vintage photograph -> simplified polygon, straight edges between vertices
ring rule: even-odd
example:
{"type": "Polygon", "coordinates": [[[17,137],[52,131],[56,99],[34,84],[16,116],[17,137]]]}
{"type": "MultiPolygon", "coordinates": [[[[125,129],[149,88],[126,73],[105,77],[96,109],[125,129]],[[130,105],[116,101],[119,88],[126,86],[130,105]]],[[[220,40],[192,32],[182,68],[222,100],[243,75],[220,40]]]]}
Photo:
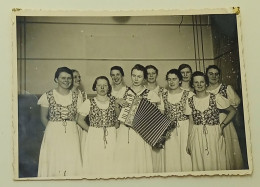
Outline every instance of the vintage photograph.
{"type": "Polygon", "coordinates": [[[79,179],[83,178],[92,179],[161,176],[205,175],[243,175],[252,173],[247,92],[240,38],[239,21],[239,11],[222,14],[197,13],[169,14],[121,14],[88,15],[70,14],[41,14],[41,11],[28,14],[17,11],[14,16],[14,63],[13,68],[15,88],[13,93],[14,101],[14,179],[79,179]]]}

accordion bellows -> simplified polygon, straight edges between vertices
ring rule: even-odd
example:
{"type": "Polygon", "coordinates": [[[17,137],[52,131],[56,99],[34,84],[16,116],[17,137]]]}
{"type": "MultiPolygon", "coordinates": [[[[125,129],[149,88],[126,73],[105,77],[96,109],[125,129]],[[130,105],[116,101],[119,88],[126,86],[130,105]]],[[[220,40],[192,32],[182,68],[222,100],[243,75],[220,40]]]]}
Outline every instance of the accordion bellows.
{"type": "MultiPolygon", "coordinates": [[[[163,148],[164,146],[165,141],[170,137],[170,131],[172,131],[176,126],[176,122],[172,121],[160,112],[160,110],[153,104],[146,99],[144,98],[139,99],[141,98],[136,97],[133,101],[131,105],[127,110],[127,116],[126,113],[122,114],[121,117],[123,114],[125,120],[124,123],[129,126],[133,128],[147,143],[153,147],[158,148],[163,148]]],[[[120,121],[123,118],[119,118],[120,121]]]]}

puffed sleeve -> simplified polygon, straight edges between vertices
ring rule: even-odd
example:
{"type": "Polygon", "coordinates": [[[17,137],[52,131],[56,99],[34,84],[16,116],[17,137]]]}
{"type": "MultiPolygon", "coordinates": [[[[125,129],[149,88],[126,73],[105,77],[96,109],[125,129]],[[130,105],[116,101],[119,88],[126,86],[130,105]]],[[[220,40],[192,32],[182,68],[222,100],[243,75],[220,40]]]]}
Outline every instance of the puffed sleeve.
{"type": "Polygon", "coordinates": [[[161,100],[159,96],[154,92],[153,91],[149,91],[147,98],[150,102],[160,104],[161,100]]]}
{"type": "Polygon", "coordinates": [[[227,87],[227,96],[230,103],[230,105],[235,106],[233,107],[237,108],[241,101],[239,97],[232,87],[229,85],[227,87]]]}
{"type": "Polygon", "coordinates": [[[225,109],[229,107],[230,105],[230,104],[229,100],[222,96],[223,95],[217,94],[216,97],[216,104],[218,109],[225,109]]]}
{"type": "Polygon", "coordinates": [[[83,116],[87,116],[89,114],[90,108],[90,101],[91,100],[87,99],[79,106],[78,113],[83,116]]]}
{"type": "Polygon", "coordinates": [[[49,103],[47,98],[47,94],[45,92],[39,99],[37,103],[37,104],[42,106],[43,107],[47,107],[48,108],[49,107],[49,103]]]}

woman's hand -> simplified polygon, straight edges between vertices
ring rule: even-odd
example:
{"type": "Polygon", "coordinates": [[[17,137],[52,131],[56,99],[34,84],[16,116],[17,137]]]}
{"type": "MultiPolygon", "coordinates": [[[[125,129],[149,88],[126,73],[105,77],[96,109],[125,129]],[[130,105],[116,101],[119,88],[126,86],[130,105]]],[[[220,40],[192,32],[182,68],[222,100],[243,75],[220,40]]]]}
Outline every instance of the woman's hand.
{"type": "Polygon", "coordinates": [[[222,122],[220,125],[221,133],[220,131],[222,137],[223,135],[224,137],[224,129],[226,126],[227,125],[222,122]]]}
{"type": "Polygon", "coordinates": [[[89,129],[89,125],[86,123],[85,118],[87,116],[83,116],[80,114],[78,114],[77,121],[78,125],[84,130],[88,132],[89,129]]]}
{"type": "Polygon", "coordinates": [[[118,98],[118,100],[117,98],[115,102],[116,104],[117,105],[118,105],[122,107],[125,107],[129,105],[129,103],[127,101],[122,98],[118,98]]]}
{"type": "Polygon", "coordinates": [[[120,126],[120,121],[118,119],[115,123],[115,127],[117,130],[120,126]]]}

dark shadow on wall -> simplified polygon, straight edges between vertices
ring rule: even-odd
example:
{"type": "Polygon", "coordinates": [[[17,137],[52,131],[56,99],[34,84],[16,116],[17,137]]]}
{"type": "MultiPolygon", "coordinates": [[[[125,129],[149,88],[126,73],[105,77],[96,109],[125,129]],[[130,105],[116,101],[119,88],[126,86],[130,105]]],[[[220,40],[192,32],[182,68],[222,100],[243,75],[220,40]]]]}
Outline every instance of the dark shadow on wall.
{"type": "Polygon", "coordinates": [[[212,29],[213,47],[215,59],[214,63],[221,69],[221,80],[224,84],[231,85],[239,96],[241,100],[241,102],[237,109],[236,117],[233,120],[234,126],[237,132],[238,137],[241,150],[244,162],[244,169],[248,169],[248,163],[247,146],[245,128],[244,110],[243,106],[243,102],[242,98],[243,98],[242,90],[240,65],[239,48],[237,31],[236,16],[235,14],[230,14],[226,15],[211,15],[212,29]]]}
{"type": "Polygon", "coordinates": [[[18,98],[18,135],[19,157],[19,178],[30,177],[37,177],[39,155],[42,138],[44,133],[44,129],[45,129],[40,120],[40,107],[37,105],[38,97],[34,95],[19,95],[18,98]]]}

